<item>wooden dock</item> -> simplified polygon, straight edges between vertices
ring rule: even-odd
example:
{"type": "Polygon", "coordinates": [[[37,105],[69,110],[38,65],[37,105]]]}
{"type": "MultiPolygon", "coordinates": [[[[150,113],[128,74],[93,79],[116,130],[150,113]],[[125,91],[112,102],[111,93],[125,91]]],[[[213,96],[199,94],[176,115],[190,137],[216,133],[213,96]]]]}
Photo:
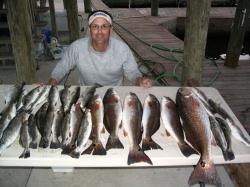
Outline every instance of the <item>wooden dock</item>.
{"type": "MultiPolygon", "coordinates": [[[[131,48],[135,52],[139,59],[147,60],[148,63],[156,61],[155,67],[160,75],[163,71],[168,75],[172,75],[176,67],[177,74],[181,71],[181,66],[176,66],[176,62],[164,59],[160,57],[148,46],[133,37],[135,36],[151,44],[159,43],[165,46],[165,48],[183,48],[183,42],[172,34],[174,27],[182,25],[181,23],[185,18],[185,9],[170,9],[164,10],[160,9],[159,17],[153,17],[149,16],[150,9],[145,10],[129,9],[111,9],[109,8],[99,0],[91,0],[93,9],[102,9],[111,12],[115,19],[114,29],[120,36],[131,48]],[[122,28],[128,29],[128,32],[122,28]]],[[[250,135],[250,60],[240,62],[238,68],[232,69],[224,66],[222,61],[216,61],[216,65],[207,60],[204,62],[202,75],[203,85],[209,85],[219,90],[219,91],[246,130],[250,135]],[[219,73],[218,79],[214,79],[219,73]]],[[[250,179],[249,181],[250,164],[226,164],[225,167],[230,177],[234,182],[237,187],[242,186],[248,186],[250,179]]],[[[235,8],[225,9],[227,8],[212,8],[209,17],[215,20],[219,19],[223,19],[223,24],[227,23],[228,28],[230,28],[230,20],[232,20],[235,12],[235,8]]],[[[169,57],[176,57],[180,62],[182,59],[182,54],[177,54],[166,51],[164,52],[159,52],[161,55],[169,57]]],[[[180,86],[179,82],[169,78],[167,78],[167,83],[173,86],[180,86]]]]}
{"type": "MultiPolygon", "coordinates": [[[[167,50],[179,49],[183,49],[184,45],[184,42],[171,33],[166,27],[161,25],[161,23],[181,17],[185,17],[185,9],[166,9],[170,11],[160,9],[160,16],[157,23],[157,17],[152,17],[148,15],[150,9],[145,9],[141,10],[137,9],[111,9],[101,2],[97,0],[92,0],[92,6],[96,9],[103,9],[109,11],[114,17],[114,30],[130,47],[135,53],[140,61],[144,61],[146,66],[150,67],[155,71],[154,76],[162,77],[165,84],[172,86],[179,86],[180,82],[173,78],[168,77],[177,74],[177,78],[180,76],[181,72],[182,53],[175,53],[167,50]],[[152,49],[154,44],[164,46],[164,50],[152,49]]],[[[250,61],[241,61],[239,67],[232,69],[224,66],[222,61],[216,61],[216,64],[208,60],[204,60],[202,79],[203,81],[202,86],[211,86],[218,89],[237,117],[250,135],[250,61]]],[[[210,17],[215,18],[223,18],[229,19],[234,17],[235,8],[215,8],[211,10],[210,17]]]]}

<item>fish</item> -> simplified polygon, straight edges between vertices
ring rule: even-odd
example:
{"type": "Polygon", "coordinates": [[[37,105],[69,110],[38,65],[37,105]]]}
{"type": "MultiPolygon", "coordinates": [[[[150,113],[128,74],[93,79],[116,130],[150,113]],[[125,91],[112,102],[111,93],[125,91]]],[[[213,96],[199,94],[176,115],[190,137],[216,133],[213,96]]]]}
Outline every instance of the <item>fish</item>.
{"type": "Polygon", "coordinates": [[[1,138],[3,134],[3,133],[8,126],[11,120],[15,117],[16,113],[16,103],[12,103],[10,104],[6,107],[4,112],[2,113],[2,117],[0,119],[0,140],[1,138]]]}
{"type": "Polygon", "coordinates": [[[80,106],[79,102],[78,104],[73,104],[71,108],[70,114],[70,120],[71,134],[69,142],[63,149],[61,153],[62,154],[70,154],[76,147],[76,142],[78,135],[80,127],[83,117],[83,113],[80,107],[80,106]]]}
{"type": "Polygon", "coordinates": [[[47,95],[49,92],[50,86],[38,86],[34,88],[25,95],[23,99],[23,106],[17,111],[22,110],[29,111],[31,113],[36,107],[38,105],[46,100],[47,96],[47,95]]]}
{"type": "Polygon", "coordinates": [[[236,139],[244,144],[248,147],[250,147],[250,141],[245,135],[239,126],[237,126],[232,118],[227,112],[224,108],[223,108],[217,103],[211,99],[209,99],[209,103],[215,111],[218,114],[224,119],[226,120],[229,125],[230,129],[231,129],[231,133],[235,139],[236,139]]]}
{"type": "Polygon", "coordinates": [[[71,110],[71,106],[75,103],[76,103],[80,95],[80,87],[78,86],[72,86],[74,87],[69,86],[65,86],[63,90],[62,90],[60,95],[61,101],[63,108],[64,114],[65,114],[71,110]]]}
{"type": "Polygon", "coordinates": [[[124,148],[124,147],[120,140],[118,136],[119,127],[121,127],[122,117],[122,108],[120,96],[118,94],[113,88],[109,88],[106,92],[103,99],[104,109],[104,125],[106,129],[109,133],[109,136],[106,145],[106,150],[113,149],[111,148],[116,148],[120,149],[124,148]]]}
{"type": "Polygon", "coordinates": [[[139,162],[144,162],[153,165],[152,161],[151,160],[144,152],[141,148],[139,144],[140,144],[142,137],[142,126],[141,126],[143,110],[142,105],[139,99],[135,93],[131,92],[127,94],[124,100],[123,109],[123,117],[122,119],[124,134],[125,137],[128,137],[129,143],[130,144],[128,157],[127,162],[128,166],[129,165],[139,162]]]}
{"type": "Polygon", "coordinates": [[[161,118],[165,128],[170,135],[174,138],[178,145],[183,155],[187,157],[191,155],[192,154],[197,154],[197,151],[192,148],[185,140],[182,124],[181,123],[179,114],[175,103],[171,98],[163,96],[161,102],[161,118]]]}
{"type": "Polygon", "coordinates": [[[20,84],[18,84],[18,83],[10,87],[8,91],[7,95],[5,99],[5,104],[10,105],[8,104],[16,103],[17,103],[17,102],[21,95],[23,91],[25,83],[24,82],[20,84]]]}
{"type": "Polygon", "coordinates": [[[26,96],[27,92],[26,88],[25,90],[24,88],[18,100],[17,99],[16,108],[17,111],[22,108],[23,104],[24,97],[26,96]]]}
{"type": "Polygon", "coordinates": [[[99,85],[95,85],[93,86],[87,87],[85,91],[80,95],[78,101],[76,102],[81,104],[80,105],[83,111],[84,110],[86,109],[84,108],[89,108],[89,106],[90,102],[96,91],[96,88],[100,86],[99,85]]]}
{"type": "Polygon", "coordinates": [[[211,156],[211,134],[209,116],[207,112],[205,107],[198,97],[193,93],[191,87],[182,87],[178,89],[176,96],[176,101],[177,109],[181,118],[183,122],[183,129],[187,140],[200,154],[200,158],[191,175],[188,182],[190,186],[199,182],[214,185],[220,187],[222,186],[221,181],[216,170],[214,163],[211,156]]]}
{"type": "Polygon", "coordinates": [[[105,131],[103,122],[104,110],[103,102],[99,94],[95,94],[91,100],[90,105],[91,116],[92,124],[92,129],[91,134],[92,144],[81,153],[82,154],[103,155],[106,155],[107,153],[102,143],[101,138],[101,133],[104,133],[105,131]]]}
{"type": "Polygon", "coordinates": [[[1,155],[3,151],[7,148],[12,145],[17,138],[19,136],[21,127],[24,121],[26,121],[28,117],[27,118],[27,113],[24,111],[20,111],[22,112],[17,113],[17,115],[11,120],[9,125],[8,126],[5,130],[1,139],[0,140],[0,155],[1,155]]]}
{"type": "Polygon", "coordinates": [[[62,148],[67,147],[65,146],[69,143],[72,132],[71,123],[71,116],[70,112],[65,113],[67,114],[63,114],[62,124],[61,133],[61,139],[62,137],[61,146],[62,148]]]}
{"type": "Polygon", "coordinates": [[[230,160],[228,161],[235,159],[235,156],[232,149],[231,133],[231,130],[227,122],[223,119],[219,117],[216,117],[216,119],[218,122],[223,132],[227,143],[227,147],[224,158],[226,158],[226,160],[230,160]]]}
{"type": "Polygon", "coordinates": [[[44,132],[44,128],[46,123],[46,115],[49,104],[49,102],[45,102],[38,110],[35,114],[35,123],[40,134],[42,136],[44,132]]]}
{"type": "Polygon", "coordinates": [[[29,148],[36,149],[38,146],[38,131],[36,122],[35,117],[35,115],[34,114],[30,114],[29,118],[28,119],[28,129],[29,135],[31,140],[30,141],[29,148]]]}
{"type": "Polygon", "coordinates": [[[18,157],[21,158],[26,158],[30,157],[30,152],[29,148],[31,137],[30,139],[29,130],[29,126],[28,126],[29,124],[27,119],[26,122],[25,120],[21,126],[20,132],[19,143],[24,149],[20,156],[18,157]]]}
{"type": "Polygon", "coordinates": [[[58,103],[60,100],[59,94],[58,90],[56,86],[52,86],[49,93],[48,100],[49,105],[48,106],[46,113],[46,120],[43,132],[41,135],[42,135],[39,145],[39,147],[46,148],[49,146],[49,143],[52,131],[52,126],[55,119],[57,108],[60,107],[60,106],[57,107],[58,103]]]}
{"type": "Polygon", "coordinates": [[[59,138],[61,134],[62,123],[63,117],[63,111],[62,107],[60,107],[54,111],[54,118],[52,123],[51,134],[52,132],[51,136],[52,136],[50,147],[52,149],[56,149],[61,147],[61,143],[59,139],[59,138]]]}
{"type": "Polygon", "coordinates": [[[75,150],[73,150],[70,154],[71,157],[75,158],[79,158],[82,151],[83,151],[84,147],[86,144],[89,138],[91,133],[92,125],[91,114],[90,109],[85,109],[83,113],[83,119],[81,123],[78,135],[76,142],[76,146],[75,150]]]}
{"type": "Polygon", "coordinates": [[[221,128],[219,122],[215,119],[217,118],[213,117],[209,116],[210,123],[210,127],[214,137],[216,141],[216,143],[220,148],[221,149],[223,154],[224,160],[228,160],[227,155],[227,142],[224,134],[221,128]]]}
{"type": "Polygon", "coordinates": [[[149,94],[146,98],[144,102],[143,108],[142,121],[143,134],[142,135],[142,149],[143,151],[153,149],[162,149],[160,145],[159,145],[152,139],[152,135],[159,129],[160,125],[160,104],[158,100],[155,95],[151,94],[149,94]]]}

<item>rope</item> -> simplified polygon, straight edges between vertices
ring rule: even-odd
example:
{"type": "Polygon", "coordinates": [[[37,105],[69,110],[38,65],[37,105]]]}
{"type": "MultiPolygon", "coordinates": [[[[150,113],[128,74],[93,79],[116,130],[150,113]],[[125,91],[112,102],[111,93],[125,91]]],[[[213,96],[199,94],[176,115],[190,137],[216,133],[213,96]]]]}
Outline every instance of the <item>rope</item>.
{"type": "MultiPolygon", "coordinates": [[[[184,52],[183,48],[169,48],[159,44],[151,44],[141,39],[137,36],[124,27],[120,24],[115,21],[112,21],[116,24],[139,41],[145,45],[150,47],[152,51],[160,57],[166,60],[171,61],[176,63],[175,65],[172,73],[161,73],[155,77],[154,76],[154,81],[157,82],[159,82],[159,80],[165,77],[170,78],[172,78],[178,81],[179,83],[181,80],[181,75],[178,75],[177,71],[178,67],[183,65],[183,60],[179,60],[174,54],[175,53],[180,53],[178,54],[184,53],[184,52]],[[170,52],[170,56],[167,56],[160,54],[157,50],[161,51],[165,51],[170,52]]],[[[210,62],[214,64],[216,68],[216,71],[212,78],[206,86],[211,86],[218,78],[221,73],[215,61],[210,59],[208,59],[209,61],[210,62]]],[[[140,62],[144,64],[161,64],[162,67],[164,71],[166,71],[165,68],[162,63],[157,62],[150,60],[145,60],[141,59],[140,62]]],[[[168,82],[167,85],[169,85],[168,82]]],[[[153,69],[152,67],[151,70],[153,69]]]]}

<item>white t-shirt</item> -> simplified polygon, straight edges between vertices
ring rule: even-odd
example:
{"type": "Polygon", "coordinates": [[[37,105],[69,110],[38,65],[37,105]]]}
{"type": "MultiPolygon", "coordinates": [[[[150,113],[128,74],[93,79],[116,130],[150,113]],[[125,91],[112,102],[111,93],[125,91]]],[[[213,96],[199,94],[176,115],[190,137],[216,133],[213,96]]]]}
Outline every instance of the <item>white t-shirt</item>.
{"type": "Polygon", "coordinates": [[[89,36],[88,38],[83,38],[76,41],[71,44],[64,54],[62,60],[58,62],[52,73],[51,77],[59,81],[69,72],[69,70],[76,66],[80,73],[80,85],[93,85],[97,83],[104,86],[110,85],[117,86],[121,85],[123,81],[123,75],[129,80],[134,82],[136,78],[141,76],[141,75],[134,57],[131,51],[127,45],[123,42],[112,37],[110,37],[109,46],[105,52],[98,52],[94,50],[91,44],[89,36]]]}

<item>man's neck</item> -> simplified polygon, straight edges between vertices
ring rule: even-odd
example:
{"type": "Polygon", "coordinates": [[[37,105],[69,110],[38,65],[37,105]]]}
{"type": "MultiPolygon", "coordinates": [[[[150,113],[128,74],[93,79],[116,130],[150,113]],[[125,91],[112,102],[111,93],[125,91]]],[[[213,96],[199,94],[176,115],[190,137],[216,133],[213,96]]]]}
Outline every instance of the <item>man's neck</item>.
{"type": "Polygon", "coordinates": [[[106,49],[108,48],[108,43],[104,44],[97,44],[92,42],[92,47],[93,47],[95,51],[99,52],[103,52],[107,50],[106,49]]]}

